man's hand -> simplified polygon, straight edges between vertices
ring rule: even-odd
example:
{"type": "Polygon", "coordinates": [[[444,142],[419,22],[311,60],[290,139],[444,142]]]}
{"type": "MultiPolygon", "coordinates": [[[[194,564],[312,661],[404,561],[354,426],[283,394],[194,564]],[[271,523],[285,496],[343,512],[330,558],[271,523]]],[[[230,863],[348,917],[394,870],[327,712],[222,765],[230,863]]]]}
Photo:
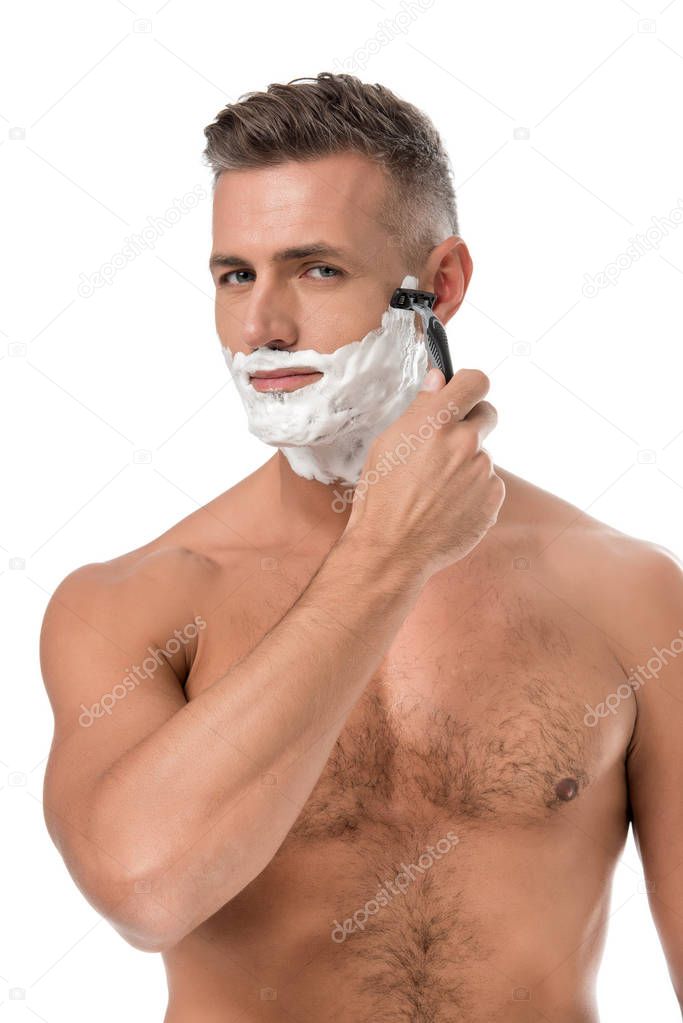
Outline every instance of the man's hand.
{"type": "Polygon", "coordinates": [[[491,457],[480,445],[498,422],[495,407],[482,399],[491,385],[487,376],[479,370],[460,369],[446,385],[444,375],[435,368],[428,373],[424,383],[434,388],[421,391],[401,417],[376,438],[368,454],[355,495],[347,529],[366,537],[370,543],[395,549],[396,555],[418,560],[427,577],[466,556],[480,541],[496,520],[505,496],[505,484],[494,472],[491,457]]]}

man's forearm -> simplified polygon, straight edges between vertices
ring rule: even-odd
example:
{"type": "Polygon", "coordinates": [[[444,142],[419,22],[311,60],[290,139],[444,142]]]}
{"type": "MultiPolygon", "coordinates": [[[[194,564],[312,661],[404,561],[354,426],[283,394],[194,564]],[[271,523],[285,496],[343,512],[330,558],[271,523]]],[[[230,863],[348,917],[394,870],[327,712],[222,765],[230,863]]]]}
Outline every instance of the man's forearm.
{"type": "Polygon", "coordinates": [[[371,547],[351,532],[343,535],[299,599],[253,650],[206,688],[161,727],[118,760],[102,780],[94,801],[94,836],[98,844],[132,869],[131,878],[121,882],[122,920],[126,913],[126,886],[140,881],[157,921],[154,931],[180,937],[210,916],[254,879],[273,857],[295,821],[321,773],[342,727],[419,595],[426,578],[420,567],[371,547]]]}

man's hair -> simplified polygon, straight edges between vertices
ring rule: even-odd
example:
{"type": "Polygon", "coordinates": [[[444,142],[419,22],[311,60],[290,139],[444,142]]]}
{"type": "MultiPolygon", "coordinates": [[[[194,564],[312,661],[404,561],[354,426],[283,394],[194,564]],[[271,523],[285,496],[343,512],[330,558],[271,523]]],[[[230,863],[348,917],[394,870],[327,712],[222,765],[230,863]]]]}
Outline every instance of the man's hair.
{"type": "Polygon", "coordinates": [[[213,189],[223,172],[276,165],[290,160],[305,161],[352,150],[364,155],[383,168],[387,182],[386,196],[377,215],[403,253],[409,272],[416,274],[430,250],[450,234],[458,234],[457,208],[450,161],[432,121],[427,115],[380,84],[366,84],[353,75],[322,72],[315,77],[270,84],[265,92],[247,92],[220,111],[214,122],[203,130],[208,142],[202,156],[213,172],[213,189]]]}

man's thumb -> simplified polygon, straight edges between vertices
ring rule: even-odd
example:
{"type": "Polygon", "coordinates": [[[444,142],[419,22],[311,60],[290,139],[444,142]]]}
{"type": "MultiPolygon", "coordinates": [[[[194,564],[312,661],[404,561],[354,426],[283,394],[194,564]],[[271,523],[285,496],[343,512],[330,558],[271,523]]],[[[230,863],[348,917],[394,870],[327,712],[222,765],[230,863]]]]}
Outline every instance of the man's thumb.
{"type": "Polygon", "coordinates": [[[445,384],[445,376],[438,368],[432,367],[426,374],[422,382],[420,389],[422,391],[435,392],[441,389],[445,384]]]}

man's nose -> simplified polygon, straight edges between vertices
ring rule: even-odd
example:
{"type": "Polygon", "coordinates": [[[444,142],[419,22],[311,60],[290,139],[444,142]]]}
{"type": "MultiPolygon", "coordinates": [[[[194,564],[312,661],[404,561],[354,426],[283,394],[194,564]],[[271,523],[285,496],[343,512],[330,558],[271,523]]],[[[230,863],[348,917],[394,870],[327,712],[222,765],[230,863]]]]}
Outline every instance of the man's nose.
{"type": "Polygon", "coordinates": [[[243,333],[244,344],[254,350],[261,348],[286,349],[296,344],[297,334],[295,321],[284,297],[278,294],[276,289],[253,289],[249,303],[245,310],[243,333]]]}

